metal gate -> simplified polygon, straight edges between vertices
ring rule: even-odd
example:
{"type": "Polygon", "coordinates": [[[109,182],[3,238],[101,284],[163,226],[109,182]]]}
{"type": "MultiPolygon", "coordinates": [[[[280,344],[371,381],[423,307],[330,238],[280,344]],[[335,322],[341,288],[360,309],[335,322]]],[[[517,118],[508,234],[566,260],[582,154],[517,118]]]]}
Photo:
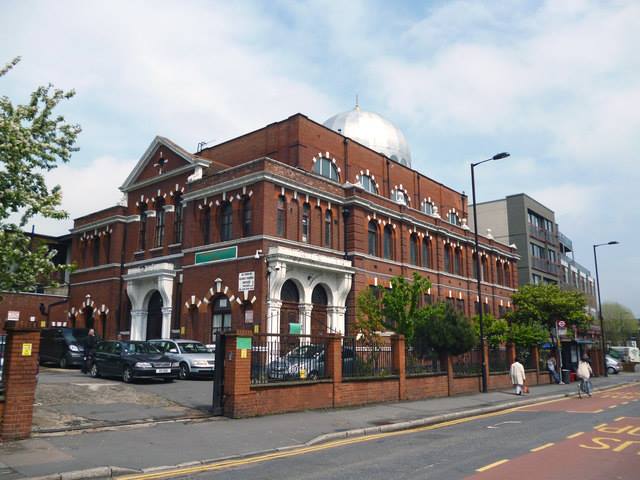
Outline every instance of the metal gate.
{"type": "Polygon", "coordinates": [[[223,415],[224,411],[223,405],[224,395],[224,370],[225,348],[225,340],[226,336],[221,332],[216,335],[215,363],[213,389],[212,407],[211,411],[213,415],[223,415]]]}

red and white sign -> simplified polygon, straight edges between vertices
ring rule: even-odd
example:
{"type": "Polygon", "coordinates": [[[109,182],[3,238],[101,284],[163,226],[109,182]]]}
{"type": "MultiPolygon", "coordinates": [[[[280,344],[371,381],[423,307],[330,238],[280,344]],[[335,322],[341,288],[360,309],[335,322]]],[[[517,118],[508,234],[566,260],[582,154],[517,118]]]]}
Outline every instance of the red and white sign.
{"type": "Polygon", "coordinates": [[[558,320],[558,324],[557,322],[559,328],[562,329],[566,328],[566,322],[564,320],[560,320],[559,322],[558,320]]]}

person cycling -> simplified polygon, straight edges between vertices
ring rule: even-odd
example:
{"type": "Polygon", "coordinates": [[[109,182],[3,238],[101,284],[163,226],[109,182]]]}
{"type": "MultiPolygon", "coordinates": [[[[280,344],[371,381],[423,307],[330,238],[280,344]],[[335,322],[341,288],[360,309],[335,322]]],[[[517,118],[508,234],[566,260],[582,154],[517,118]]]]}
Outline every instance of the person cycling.
{"type": "Polygon", "coordinates": [[[578,368],[576,374],[580,381],[579,390],[579,394],[584,391],[590,398],[592,395],[592,385],[590,379],[593,374],[592,368],[589,363],[589,359],[587,355],[584,355],[579,363],[578,368]]]}

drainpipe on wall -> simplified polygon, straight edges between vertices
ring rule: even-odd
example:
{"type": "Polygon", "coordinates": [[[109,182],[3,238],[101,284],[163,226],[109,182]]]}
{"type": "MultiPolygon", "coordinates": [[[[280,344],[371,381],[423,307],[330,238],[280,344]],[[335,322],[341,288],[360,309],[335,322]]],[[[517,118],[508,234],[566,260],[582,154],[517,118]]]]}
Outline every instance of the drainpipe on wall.
{"type": "MultiPolygon", "coordinates": [[[[118,333],[123,330],[122,310],[123,296],[123,278],[124,272],[125,254],[127,243],[128,224],[124,223],[123,247],[121,252],[120,265],[119,294],[118,292],[118,305],[116,313],[116,322],[118,327],[117,332],[118,333]]],[[[125,330],[127,327],[125,325],[125,330]]]]}

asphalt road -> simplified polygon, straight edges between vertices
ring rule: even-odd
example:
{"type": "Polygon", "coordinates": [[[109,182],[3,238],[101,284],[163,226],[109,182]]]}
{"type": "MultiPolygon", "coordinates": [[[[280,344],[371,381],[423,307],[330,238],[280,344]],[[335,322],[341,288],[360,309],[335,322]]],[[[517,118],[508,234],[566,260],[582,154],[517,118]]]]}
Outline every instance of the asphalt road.
{"type": "Polygon", "coordinates": [[[539,479],[639,479],[640,474],[640,386],[634,385],[595,394],[593,398],[569,398],[510,410],[413,430],[346,439],[306,448],[188,468],[160,474],[137,475],[130,479],[190,478],[197,479],[363,479],[496,479],[500,478],[539,479]]]}

